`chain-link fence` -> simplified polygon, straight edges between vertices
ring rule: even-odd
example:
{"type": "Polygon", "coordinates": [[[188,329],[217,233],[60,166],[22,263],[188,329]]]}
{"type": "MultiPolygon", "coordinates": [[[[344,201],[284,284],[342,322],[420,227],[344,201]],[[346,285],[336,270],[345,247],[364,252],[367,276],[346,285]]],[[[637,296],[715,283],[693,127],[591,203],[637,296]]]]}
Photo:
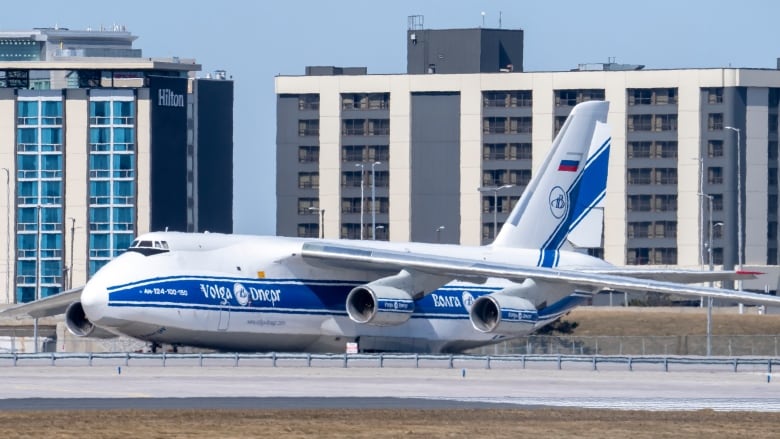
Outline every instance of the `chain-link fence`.
{"type": "MultiPolygon", "coordinates": [[[[498,344],[473,350],[472,353],[493,355],[502,354],[532,355],[537,354],[592,355],[707,355],[707,335],[655,336],[549,336],[535,335],[515,339],[498,344]]],[[[728,336],[714,334],[711,338],[711,356],[778,356],[780,352],[780,335],[736,335],[728,336]]]]}

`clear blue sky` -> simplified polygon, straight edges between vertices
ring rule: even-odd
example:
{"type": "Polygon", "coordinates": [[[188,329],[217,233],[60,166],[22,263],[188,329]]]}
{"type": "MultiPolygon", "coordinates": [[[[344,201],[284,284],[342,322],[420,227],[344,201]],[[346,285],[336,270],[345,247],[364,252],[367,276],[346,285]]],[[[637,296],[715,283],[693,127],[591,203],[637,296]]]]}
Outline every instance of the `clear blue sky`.
{"type": "Polygon", "coordinates": [[[780,51],[780,3],[774,0],[710,1],[661,0],[645,3],[622,0],[501,0],[485,1],[445,0],[339,1],[232,1],[132,0],[125,2],[74,0],[62,1],[44,0],[33,3],[4,2],[0,25],[1,30],[19,30],[56,25],[76,29],[121,23],[139,37],[134,46],[143,50],[145,56],[196,58],[206,72],[224,68],[235,79],[234,142],[235,232],[273,234],[275,230],[275,110],[274,75],[300,75],[308,65],[367,66],[369,73],[403,73],[406,67],[405,38],[409,15],[424,15],[426,29],[480,27],[484,21],[485,27],[498,27],[501,12],[503,28],[525,30],[524,70],[567,70],[586,62],[605,62],[612,56],[620,63],[643,64],[649,68],[732,67],[775,68],[780,51]]]}

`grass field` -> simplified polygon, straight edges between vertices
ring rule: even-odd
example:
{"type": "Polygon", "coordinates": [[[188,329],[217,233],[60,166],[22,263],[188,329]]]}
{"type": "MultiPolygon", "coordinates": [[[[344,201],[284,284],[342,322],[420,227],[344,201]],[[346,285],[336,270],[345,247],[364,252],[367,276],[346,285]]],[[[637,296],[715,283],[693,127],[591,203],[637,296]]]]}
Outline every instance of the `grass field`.
{"type": "Polygon", "coordinates": [[[646,412],[568,409],[496,410],[482,409],[478,410],[255,410],[177,410],[143,411],[136,410],[92,411],[10,412],[0,413],[3,435],[7,439],[38,437],[55,438],[173,438],[326,437],[375,438],[420,437],[472,438],[477,437],[537,437],[553,435],[586,439],[617,438],[776,438],[780,432],[780,413],[724,413],[709,411],[681,412],[646,412]]]}
{"type": "MultiPolygon", "coordinates": [[[[706,335],[706,308],[684,307],[667,308],[659,307],[631,307],[625,308],[579,307],[561,320],[579,323],[572,335],[583,336],[661,336],[706,335]]],[[[744,314],[738,314],[734,308],[714,308],[712,320],[712,335],[773,335],[780,334],[780,315],[758,315],[753,307],[744,314]]]]}

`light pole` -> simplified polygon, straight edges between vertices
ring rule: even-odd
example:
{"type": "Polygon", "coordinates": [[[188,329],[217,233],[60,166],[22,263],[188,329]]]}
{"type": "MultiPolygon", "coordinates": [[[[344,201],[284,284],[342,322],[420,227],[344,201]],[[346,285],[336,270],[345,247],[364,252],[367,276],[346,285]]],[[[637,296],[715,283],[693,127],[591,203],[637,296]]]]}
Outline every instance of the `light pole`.
{"type": "MultiPolygon", "coordinates": [[[[742,205],[741,176],[741,130],[738,128],[727,126],[723,128],[736,132],[737,138],[736,150],[737,156],[737,205],[738,213],[737,217],[738,239],[738,271],[742,271],[743,254],[742,231],[742,205]]],[[[741,292],[743,286],[741,280],[738,280],[738,288],[741,292]]],[[[742,303],[739,304],[740,314],[742,311],[742,303]]]]}
{"type": "Polygon", "coordinates": [[[375,166],[381,164],[381,161],[376,161],[371,164],[371,197],[372,201],[371,205],[372,213],[372,240],[376,240],[376,216],[375,193],[375,166]]]}
{"type": "Polygon", "coordinates": [[[69,277],[67,290],[68,289],[72,288],[72,282],[74,262],[74,251],[75,229],[75,224],[76,220],[74,217],[70,217],[71,223],[70,249],[70,265],[68,273],[69,277]]]}
{"type": "Polygon", "coordinates": [[[10,199],[10,172],[8,168],[1,168],[6,174],[6,207],[7,205],[6,214],[6,275],[5,281],[6,297],[6,303],[11,304],[10,283],[10,216],[11,212],[10,199]]]}
{"type": "Polygon", "coordinates": [[[364,218],[364,173],[365,163],[358,163],[354,165],[361,168],[360,175],[360,240],[364,239],[363,238],[364,218]]]}
{"type": "Polygon", "coordinates": [[[500,186],[489,186],[477,188],[479,192],[493,192],[494,199],[493,214],[493,240],[497,235],[497,197],[498,191],[510,188],[515,186],[512,184],[507,184],[500,186]]]}
{"type": "MultiPolygon", "coordinates": [[[[713,243],[713,220],[712,216],[713,210],[713,196],[701,193],[699,195],[708,199],[708,236],[707,249],[709,269],[710,273],[714,270],[713,253],[712,247],[713,243]]],[[[707,303],[706,334],[706,356],[711,356],[711,332],[712,308],[713,300],[711,296],[707,296],[707,303]]],[[[713,283],[711,280],[708,286],[713,287],[713,283]]]]}
{"type": "Polygon", "coordinates": [[[308,210],[318,212],[318,222],[319,236],[320,238],[324,238],[324,220],[325,210],[324,208],[316,207],[313,206],[308,208],[308,210]]]}
{"type": "Polygon", "coordinates": [[[437,241],[439,243],[441,243],[440,234],[441,236],[441,231],[445,229],[445,227],[443,224],[436,229],[437,241]]]}

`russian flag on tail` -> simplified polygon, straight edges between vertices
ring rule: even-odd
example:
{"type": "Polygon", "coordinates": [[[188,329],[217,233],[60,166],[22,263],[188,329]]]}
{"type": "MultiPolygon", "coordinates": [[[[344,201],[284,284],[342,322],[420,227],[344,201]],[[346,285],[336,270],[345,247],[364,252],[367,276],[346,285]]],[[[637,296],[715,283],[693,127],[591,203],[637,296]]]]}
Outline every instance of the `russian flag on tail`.
{"type": "Polygon", "coordinates": [[[578,170],[579,162],[579,160],[570,160],[564,159],[563,161],[562,159],[558,168],[558,171],[575,172],[578,170]]]}

